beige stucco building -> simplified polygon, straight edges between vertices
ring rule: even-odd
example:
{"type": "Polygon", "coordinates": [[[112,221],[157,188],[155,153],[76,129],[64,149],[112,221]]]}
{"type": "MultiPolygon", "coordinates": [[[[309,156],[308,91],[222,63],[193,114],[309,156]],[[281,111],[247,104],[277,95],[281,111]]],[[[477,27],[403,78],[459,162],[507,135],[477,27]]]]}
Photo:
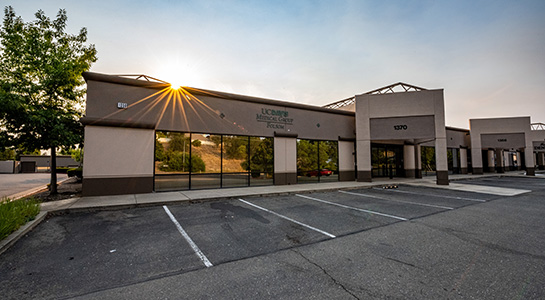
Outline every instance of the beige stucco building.
{"type": "Polygon", "coordinates": [[[453,173],[482,172],[481,150],[491,148],[502,150],[494,152],[497,158],[512,150],[524,154],[526,169],[531,176],[534,171],[534,141],[545,141],[545,137],[531,130],[529,118],[518,118],[511,126],[495,127],[496,121],[471,120],[471,130],[455,128],[445,126],[443,89],[429,90],[401,83],[359,95],[321,107],[192,88],[173,89],[169,84],[143,76],[131,78],[86,72],[87,92],[86,115],[81,121],[85,126],[85,144],[83,191],[84,196],[141,193],[159,191],[226,187],[293,184],[309,182],[348,181],[371,181],[377,177],[409,177],[436,176],[438,184],[449,184],[448,175],[453,173]],[[503,148],[488,143],[488,136],[504,134],[517,140],[513,147],[503,148]]]}

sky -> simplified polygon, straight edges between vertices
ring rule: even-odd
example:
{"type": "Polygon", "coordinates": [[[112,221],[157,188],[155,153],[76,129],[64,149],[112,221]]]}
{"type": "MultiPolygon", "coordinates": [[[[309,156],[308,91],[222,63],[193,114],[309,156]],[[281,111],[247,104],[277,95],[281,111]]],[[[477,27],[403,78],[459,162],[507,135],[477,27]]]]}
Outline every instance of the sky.
{"type": "Polygon", "coordinates": [[[0,0],[2,7],[9,5],[27,22],[35,20],[34,13],[40,9],[53,19],[60,8],[66,9],[68,16],[68,32],[75,34],[84,26],[88,31],[88,43],[96,44],[98,59],[90,71],[108,74],[144,74],[179,85],[320,106],[398,82],[402,82],[429,89],[444,89],[446,126],[469,128],[469,119],[517,116],[531,116],[531,122],[545,122],[545,1],[464,0],[334,1],[248,1],[101,0],[85,1],[63,0],[0,0]]]}

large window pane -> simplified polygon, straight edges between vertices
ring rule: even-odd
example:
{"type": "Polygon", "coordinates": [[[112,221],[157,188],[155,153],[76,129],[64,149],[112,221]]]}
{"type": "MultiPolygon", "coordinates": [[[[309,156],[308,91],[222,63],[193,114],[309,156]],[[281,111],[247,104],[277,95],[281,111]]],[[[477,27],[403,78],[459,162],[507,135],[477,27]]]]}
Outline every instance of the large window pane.
{"type": "Polygon", "coordinates": [[[318,174],[320,177],[320,182],[333,181],[338,181],[338,141],[319,141],[319,167],[320,171],[318,174]]]}
{"type": "Polygon", "coordinates": [[[433,175],[435,175],[436,167],[435,153],[435,149],[434,147],[422,146],[421,149],[421,154],[422,172],[424,176],[433,175]]]}
{"type": "Polygon", "coordinates": [[[297,175],[299,183],[314,182],[318,182],[319,178],[318,149],[318,142],[316,141],[297,139],[297,175]]]}
{"type": "Polygon", "coordinates": [[[273,185],[274,165],[274,155],[273,138],[257,137],[250,137],[249,156],[250,186],[267,185],[273,185]]]}
{"type": "Polygon", "coordinates": [[[214,188],[221,188],[221,135],[197,134],[191,134],[191,189],[214,188]]]}
{"type": "Polygon", "coordinates": [[[155,151],[155,191],[178,190],[189,189],[189,170],[190,166],[189,149],[189,134],[174,132],[156,132],[155,151]]]}
{"type": "Polygon", "coordinates": [[[248,147],[249,137],[245,136],[230,136],[224,135],[223,139],[222,166],[223,164],[222,187],[227,187],[248,186],[249,175],[248,152],[248,147]]]}

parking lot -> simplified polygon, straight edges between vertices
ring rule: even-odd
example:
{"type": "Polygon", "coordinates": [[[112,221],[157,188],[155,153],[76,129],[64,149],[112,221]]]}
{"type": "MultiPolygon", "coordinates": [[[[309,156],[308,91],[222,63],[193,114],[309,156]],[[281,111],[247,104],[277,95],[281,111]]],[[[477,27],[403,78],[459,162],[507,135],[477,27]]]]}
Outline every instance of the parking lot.
{"type": "Polygon", "coordinates": [[[120,210],[65,214],[48,219],[0,257],[0,285],[3,298],[69,298],[79,296],[83,298],[314,298],[318,299],[333,298],[490,298],[541,299],[545,293],[545,180],[534,178],[485,178],[456,182],[465,185],[498,188],[496,194],[403,185],[393,189],[376,188],[293,194],[282,196],[237,198],[227,200],[120,210]],[[511,196],[501,195],[502,188],[521,191],[511,196]]]}

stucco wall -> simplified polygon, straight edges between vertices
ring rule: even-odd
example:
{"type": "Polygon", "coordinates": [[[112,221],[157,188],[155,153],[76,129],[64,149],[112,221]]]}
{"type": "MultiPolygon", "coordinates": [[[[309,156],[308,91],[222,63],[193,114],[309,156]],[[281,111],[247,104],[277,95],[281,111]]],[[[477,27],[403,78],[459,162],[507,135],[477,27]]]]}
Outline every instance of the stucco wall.
{"type": "Polygon", "coordinates": [[[152,177],[154,170],[154,148],[155,134],[154,130],[138,129],[113,127],[93,126],[86,126],[85,131],[85,149],[83,174],[84,178],[138,177],[152,177]]]}

